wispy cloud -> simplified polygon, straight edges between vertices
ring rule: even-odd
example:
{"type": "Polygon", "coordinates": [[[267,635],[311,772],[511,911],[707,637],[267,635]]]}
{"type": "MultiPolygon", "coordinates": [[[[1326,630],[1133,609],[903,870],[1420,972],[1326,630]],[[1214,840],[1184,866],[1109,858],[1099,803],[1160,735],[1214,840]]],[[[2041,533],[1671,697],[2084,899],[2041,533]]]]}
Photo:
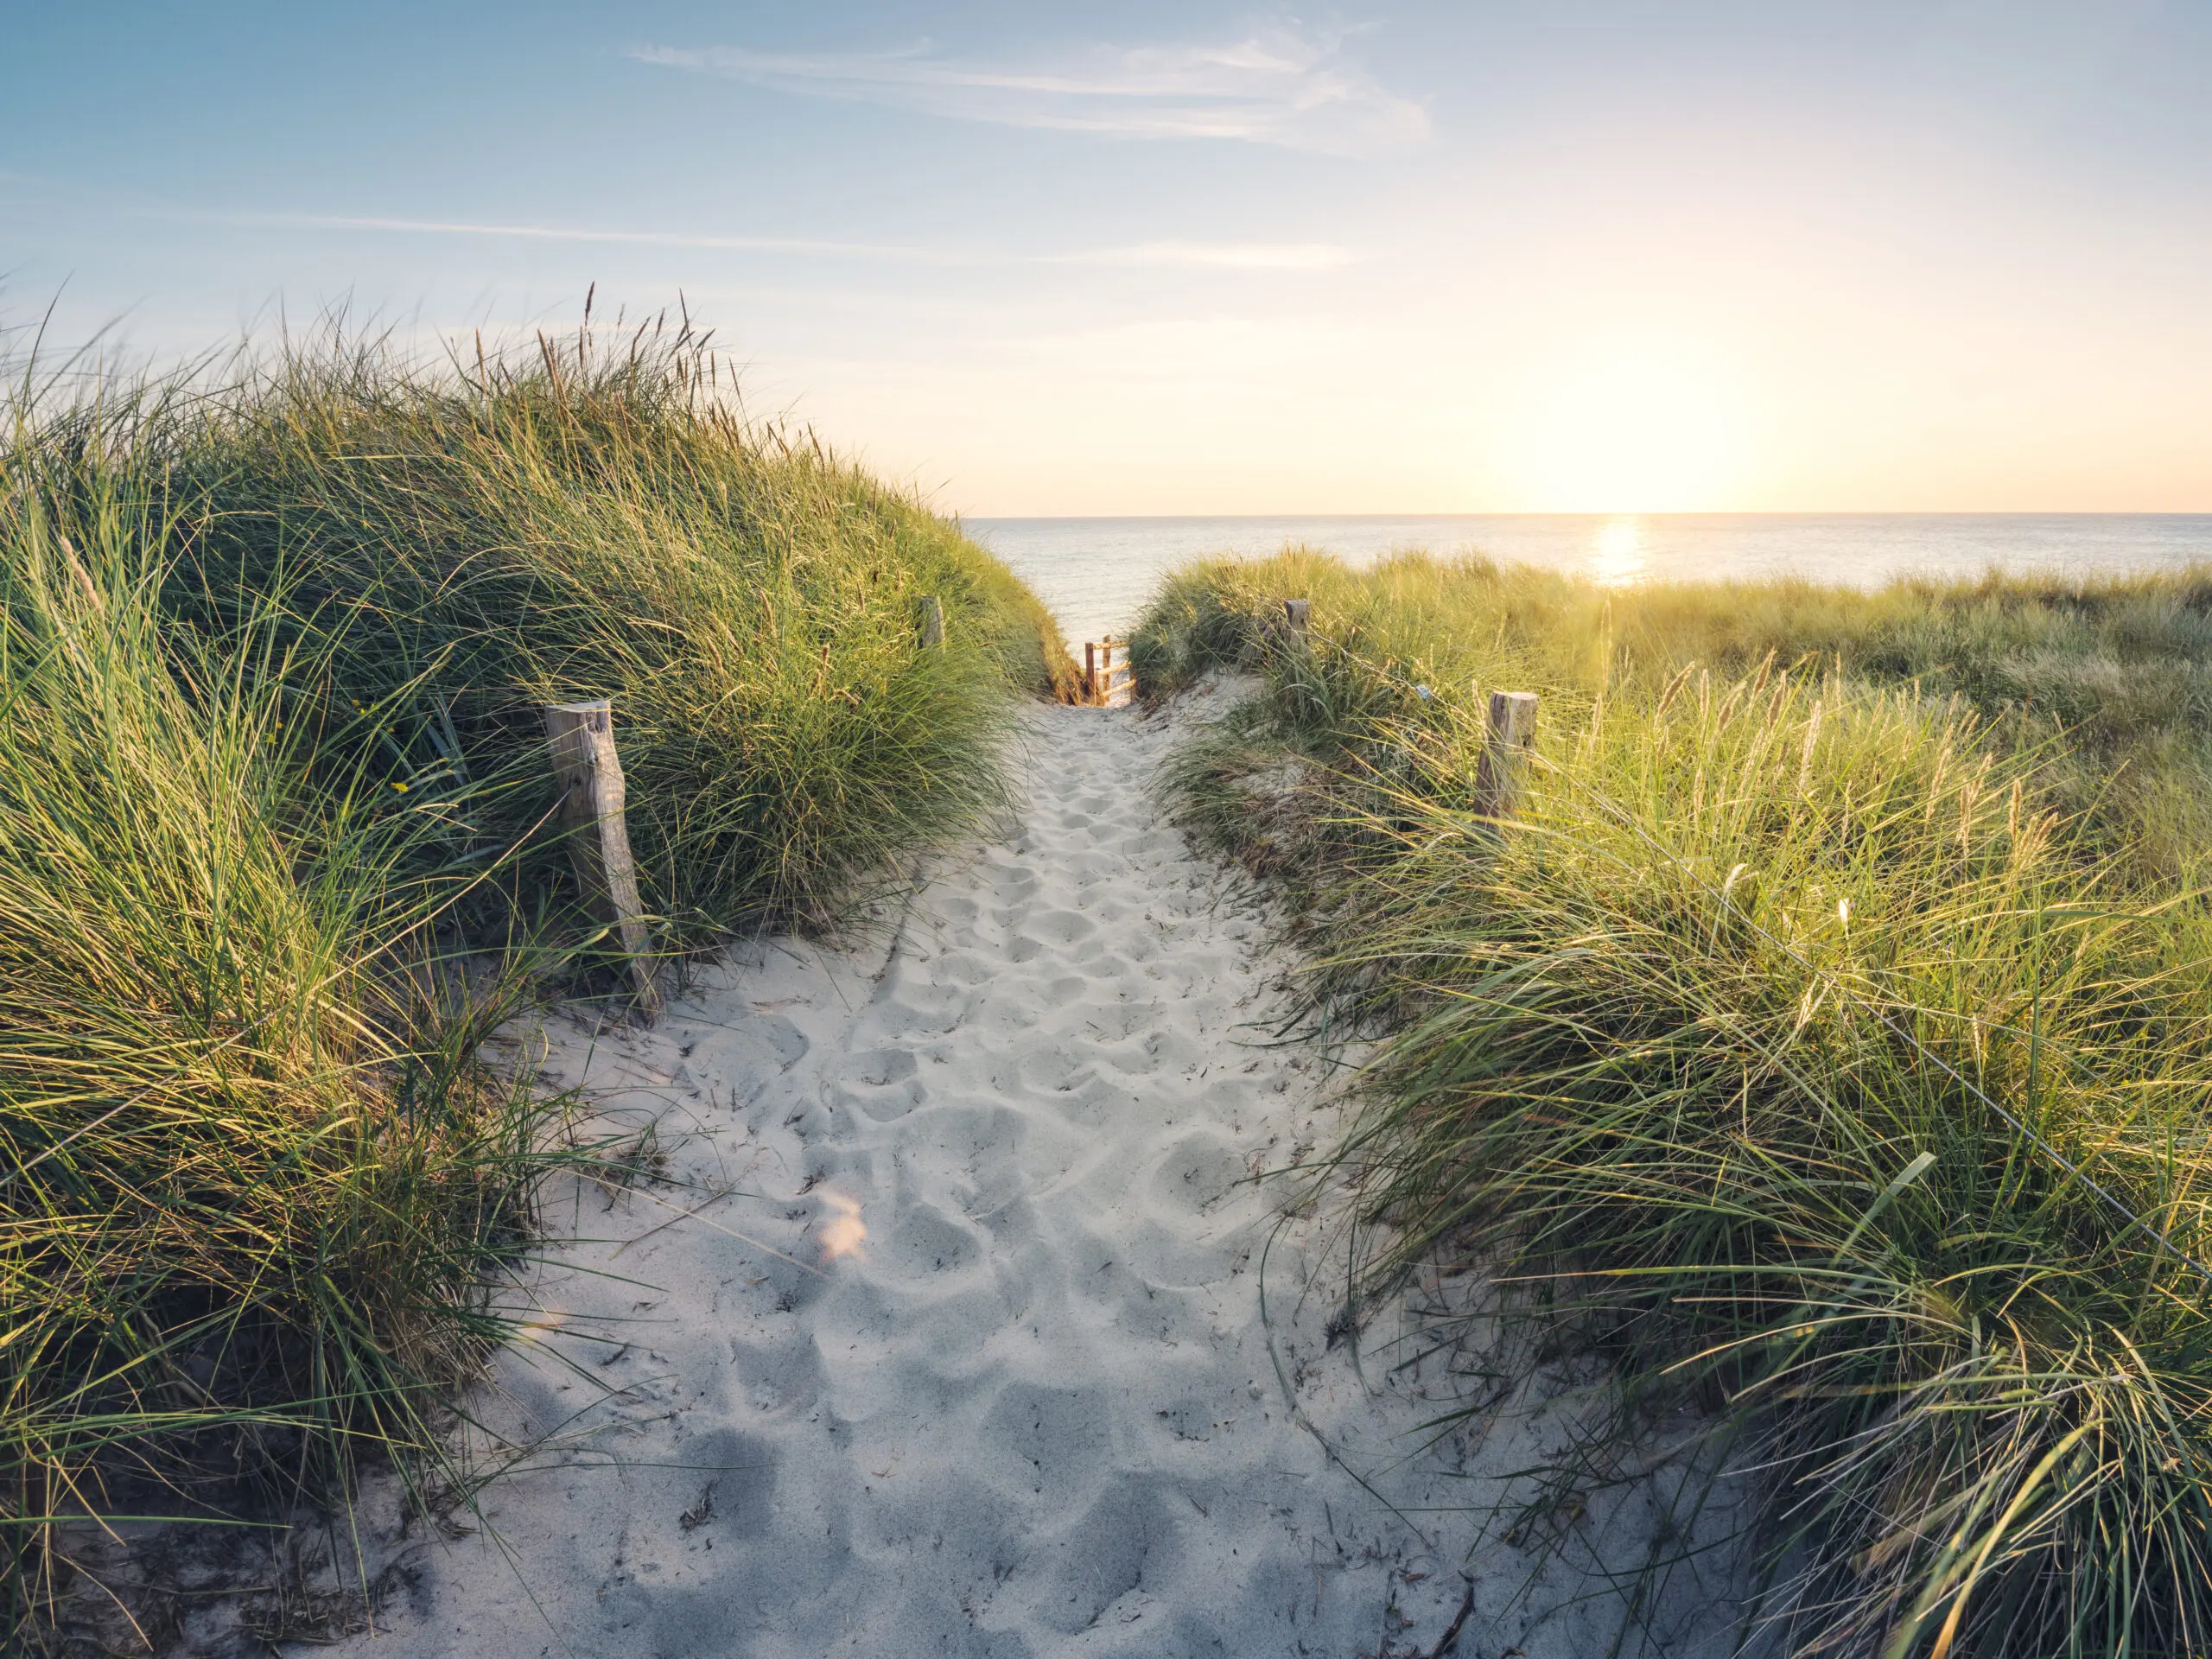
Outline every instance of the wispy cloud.
{"type": "Polygon", "coordinates": [[[959,119],[1150,138],[1221,138],[1351,156],[1376,156],[1416,149],[1430,137],[1428,115],[1421,103],[1393,94],[1344,55],[1346,34],[1286,24],[1262,28],[1227,43],[1088,48],[1053,58],[994,62],[942,56],[927,41],[904,50],[874,54],[777,54],[729,48],[638,47],[626,54],[646,63],[709,73],[788,92],[887,105],[959,119]]]}
{"type": "Polygon", "coordinates": [[[495,238],[761,253],[950,267],[1032,264],[1163,269],[1214,269],[1245,270],[1323,270],[1355,264],[1361,256],[1338,245],[1310,243],[1200,243],[1165,241],[1052,252],[1007,252],[976,247],[956,248],[835,240],[393,217],[267,213],[207,215],[169,213],[163,217],[217,218],[226,223],[346,232],[495,238]]]}
{"type": "Polygon", "coordinates": [[[1180,242],[1156,242],[1034,257],[1038,263],[1150,268],[1206,268],[1253,270],[1313,270],[1335,269],[1356,263],[1360,257],[1344,247],[1328,244],[1200,244],[1180,242]]]}
{"type": "Polygon", "coordinates": [[[425,235],[475,237],[555,242],[609,244],[686,249],[750,251],[947,265],[967,265],[980,263],[974,255],[961,251],[811,238],[765,237],[400,218],[305,214],[262,214],[250,216],[256,222],[307,229],[425,235]]]}

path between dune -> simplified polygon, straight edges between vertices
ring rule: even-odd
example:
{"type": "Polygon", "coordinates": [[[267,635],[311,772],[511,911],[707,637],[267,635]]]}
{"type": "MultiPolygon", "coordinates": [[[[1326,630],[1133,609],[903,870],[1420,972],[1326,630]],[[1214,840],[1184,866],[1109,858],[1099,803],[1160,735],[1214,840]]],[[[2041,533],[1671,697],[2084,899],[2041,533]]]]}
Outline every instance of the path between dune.
{"type": "Polygon", "coordinates": [[[1300,1294],[1332,1232],[1311,1217],[1275,1233],[1262,1324],[1258,1268],[1284,1195],[1252,1178],[1329,1133],[1326,1081],[1313,1050],[1273,1042],[1287,1005],[1264,912],[1220,868],[1191,852],[1146,789],[1173,725],[1130,711],[1047,709],[1028,721],[1026,801],[1002,835],[933,862],[885,951],[774,944],[702,974],[652,1032],[550,1028],[549,1077],[601,1091],[611,1113],[655,1116],[675,1184],[611,1196],[587,1188],[552,1223],[579,1232],[534,1294],[562,1316],[535,1356],[506,1356],[474,1409],[503,1434],[556,1442],[484,1494],[492,1540],[385,1536],[397,1588],[355,1654],[817,1659],[825,1655],[1427,1655],[1473,1589],[1460,1655],[1601,1651],[1612,1614],[1603,1604],[1532,1618],[1589,1585],[1529,1586],[1527,1562],[1499,1546],[1466,1560],[1471,1525],[1439,1510],[1492,1495],[1464,1476],[1541,1460],[1543,1412],[1422,1451],[1431,1385],[1327,1336],[1333,1297],[1300,1294]]]}

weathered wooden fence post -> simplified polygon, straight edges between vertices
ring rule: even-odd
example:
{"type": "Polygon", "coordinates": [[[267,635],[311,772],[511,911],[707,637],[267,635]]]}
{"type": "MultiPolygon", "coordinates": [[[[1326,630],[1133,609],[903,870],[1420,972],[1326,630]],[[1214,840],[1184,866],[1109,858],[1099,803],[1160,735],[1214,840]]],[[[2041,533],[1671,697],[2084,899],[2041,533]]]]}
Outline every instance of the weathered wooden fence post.
{"type": "Polygon", "coordinates": [[[1301,646],[1307,643],[1310,616],[1310,601],[1300,599],[1287,599],[1282,601],[1288,644],[1301,646]]]}
{"type": "Polygon", "coordinates": [[[929,595],[921,597],[919,624],[920,644],[924,649],[942,647],[945,641],[944,622],[942,603],[938,596],[929,595]]]}
{"type": "Polygon", "coordinates": [[[1489,697],[1484,741],[1478,760],[1476,784],[1476,810],[1483,816],[1498,820],[1511,816],[1518,804],[1527,754],[1534,743],[1539,699],[1535,694],[1522,692],[1492,692],[1489,697]]]}
{"type": "Polygon", "coordinates": [[[615,749],[609,699],[544,706],[543,713],[556,779],[561,791],[560,812],[573,862],[588,906],[600,920],[614,930],[629,962],[639,1009],[648,1019],[658,1011],[658,1001],[648,948],[651,944],[625,823],[626,786],[615,749]]]}
{"type": "Polygon", "coordinates": [[[1134,690],[1134,670],[1127,641],[1116,641],[1109,635],[1104,640],[1084,642],[1084,702],[1090,706],[1115,706],[1117,696],[1126,702],[1134,690]],[[1118,668],[1115,659],[1116,651],[1122,654],[1118,668]]]}

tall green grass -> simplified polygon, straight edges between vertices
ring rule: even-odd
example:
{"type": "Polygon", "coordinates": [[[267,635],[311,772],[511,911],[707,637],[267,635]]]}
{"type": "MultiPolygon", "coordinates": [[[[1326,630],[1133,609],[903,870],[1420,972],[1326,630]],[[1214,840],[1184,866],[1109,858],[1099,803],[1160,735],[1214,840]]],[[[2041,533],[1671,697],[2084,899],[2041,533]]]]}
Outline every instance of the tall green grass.
{"type": "MultiPolygon", "coordinates": [[[[1157,683],[1232,660],[1264,673],[1265,690],[1220,734],[1182,760],[1183,804],[1224,842],[1295,877],[1319,1013],[1385,1034],[1331,1168],[1354,1175],[1370,1242],[1360,1289],[1374,1297],[1437,1260],[1491,1275],[1511,1326],[1612,1357],[1627,1438],[1652,1407],[1694,1405],[1759,1511],[1745,1546],[1770,1577],[1758,1627],[1789,1651],[1889,1654],[2177,1654],[2212,1643],[2212,1244],[2205,1209],[2212,1084],[2212,920],[2186,839],[2157,859],[2113,854],[2175,773],[2081,806],[2100,765],[2158,756],[2118,692],[2061,719],[1974,704],[1977,677],[2024,674],[2020,641],[2082,664],[2169,642],[2145,672],[2185,681],[2198,671],[2195,580],[2148,579],[2078,594],[1995,581],[1914,595],[1685,588],[1619,597],[1530,573],[1401,562],[1366,577],[1306,558],[1185,572],[1138,633],[1138,655],[1157,683]],[[1503,825],[1475,813],[1480,697],[1491,688],[1545,693],[1542,733],[1520,813],[1503,825]],[[1306,591],[1315,599],[1313,647],[1269,639],[1268,601],[1306,591]],[[1901,665],[1866,642],[1949,631],[1952,654],[1901,665]]],[[[2198,766],[2199,714],[2179,708],[2158,734],[2177,772],[2198,766]]]]}
{"type": "Polygon", "coordinates": [[[474,1044],[502,1007],[442,996],[418,958],[436,899],[399,880],[404,826],[332,787],[305,788],[299,730],[285,719],[283,664],[218,653],[166,626],[155,597],[167,524],[130,461],[54,452],[20,429],[0,472],[0,1584],[12,1651],[69,1587],[86,1516],[203,1511],[197,1495],[238,1477],[315,1496],[361,1446],[435,1455],[429,1414],[502,1329],[495,1288],[527,1249],[537,1179],[573,1157],[546,1132],[564,1103],[536,1101],[475,1064],[474,1044]]]}
{"type": "MultiPolygon", "coordinates": [[[[808,439],[745,422],[711,383],[715,359],[695,334],[635,332],[598,347],[588,327],[567,342],[440,369],[404,361],[381,341],[330,339],[279,355],[165,433],[179,486],[196,505],[166,597],[176,613],[222,630],[237,612],[279,600],[300,637],[331,640],[330,709],[384,709],[371,746],[391,785],[414,791],[486,779],[537,741],[537,704],[581,696],[613,696],[645,894],[674,947],[706,945],[729,931],[824,921],[901,850],[961,828],[997,798],[997,748],[1017,693],[1072,696],[1073,666],[1049,614],[1008,572],[947,524],[808,439]],[[948,620],[944,650],[917,649],[918,605],[938,597],[948,620]]],[[[510,841],[544,812],[543,779],[534,791],[476,790],[460,833],[484,845],[510,841]]]]}
{"type": "Polygon", "coordinates": [[[2069,816],[2105,849],[2157,877],[2180,879],[2212,846],[2212,569],[2081,581],[1995,575],[1963,582],[1898,581],[1871,592],[1787,580],[1606,587],[1535,568],[1409,556],[1357,572],[1321,554],[1294,549],[1270,561],[1199,563],[1165,585],[1132,647],[1141,683],[1160,690],[1255,649],[1262,615],[1281,595],[1310,596],[1335,639],[1414,682],[1448,690],[1489,676],[1578,698],[1653,696],[1686,665],[1740,677],[1767,660],[1839,667],[1856,683],[1904,688],[1929,701],[1955,697],[1983,722],[1985,744],[2051,755],[2069,816]]]}
{"type": "Polygon", "coordinates": [[[543,1098],[479,1060],[480,1041],[592,940],[569,903],[538,702],[611,694],[630,785],[630,821],[668,951],[698,950],[737,930],[831,920],[903,855],[999,799],[999,741],[1023,694],[1049,694],[1070,670],[1049,617],[1010,575],[941,522],[830,454],[725,415],[696,339],[634,337],[605,368],[550,350],[447,373],[334,339],[188,380],[19,380],[0,465],[0,1648],[37,1649],[84,1585],[79,1549],[120,1516],[269,1516],[344,1489],[364,1451],[442,1484],[441,1414],[527,1301],[506,1293],[537,1248],[537,1193],[556,1171],[605,1173],[618,1148],[576,1126],[573,1100],[543,1098]],[[921,648],[913,602],[942,598],[950,644],[921,648]]]}

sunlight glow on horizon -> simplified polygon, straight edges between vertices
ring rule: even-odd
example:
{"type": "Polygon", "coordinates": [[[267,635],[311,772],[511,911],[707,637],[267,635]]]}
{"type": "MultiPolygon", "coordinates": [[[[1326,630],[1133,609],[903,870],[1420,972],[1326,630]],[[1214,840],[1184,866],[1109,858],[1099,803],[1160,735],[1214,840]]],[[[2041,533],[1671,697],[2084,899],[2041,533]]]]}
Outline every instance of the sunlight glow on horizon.
{"type": "Polygon", "coordinates": [[[946,3],[919,47],[897,6],[767,10],[659,0],[635,16],[556,3],[561,24],[524,33],[461,7],[452,29],[511,68],[487,79],[469,49],[429,54],[375,14],[300,9],[151,12],[124,31],[86,8],[29,10],[11,41],[26,71],[0,112],[0,339],[183,361],[337,308],[442,359],[446,341],[572,332],[594,285],[601,315],[683,315],[713,326],[752,415],[787,417],[942,511],[971,517],[1581,512],[2211,512],[2212,7],[2043,0],[2012,6],[1685,7],[1476,8],[1396,0],[1356,24],[1255,23],[1243,7],[1014,10],[946,3]],[[235,118],[176,123],[176,84],[235,118]],[[87,74],[110,91],[99,124],[75,118],[87,74]]]}
{"type": "Polygon", "coordinates": [[[1526,435],[1505,467],[1529,511],[1615,514],[1694,511],[1742,496],[1758,483],[1749,434],[1752,423],[1741,401],[1682,349],[1599,346],[1534,396],[1534,406],[1513,423],[1526,435]]]}

